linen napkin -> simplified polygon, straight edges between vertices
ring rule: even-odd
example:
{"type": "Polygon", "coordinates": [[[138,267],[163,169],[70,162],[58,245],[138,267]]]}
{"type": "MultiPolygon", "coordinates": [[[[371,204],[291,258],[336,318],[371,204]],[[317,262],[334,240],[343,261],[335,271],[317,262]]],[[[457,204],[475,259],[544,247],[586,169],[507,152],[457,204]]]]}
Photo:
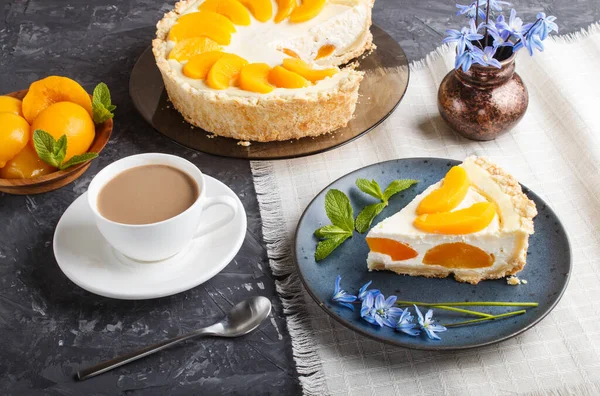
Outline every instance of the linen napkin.
{"type": "Polygon", "coordinates": [[[284,306],[298,371],[305,395],[475,395],[542,394],[571,395],[600,394],[600,224],[600,27],[597,23],[583,32],[546,41],[546,50],[531,57],[522,50],[516,61],[517,70],[529,90],[530,102],[525,116],[512,132],[489,142],[471,142],[453,133],[440,117],[437,108],[437,89],[443,77],[453,66],[455,48],[441,47],[421,61],[412,64],[409,88],[397,110],[375,130],[354,142],[332,151],[314,156],[283,161],[255,162],[251,164],[263,222],[263,230],[274,276],[288,276],[277,284],[284,306]],[[338,324],[321,310],[303,290],[291,259],[291,242],[299,217],[312,198],[332,181],[356,169],[374,163],[398,158],[426,156],[462,159],[474,153],[489,156],[548,202],[564,223],[572,245],[574,270],[566,293],[554,311],[534,328],[515,338],[489,347],[458,352],[417,351],[393,347],[367,339],[338,324]]]}

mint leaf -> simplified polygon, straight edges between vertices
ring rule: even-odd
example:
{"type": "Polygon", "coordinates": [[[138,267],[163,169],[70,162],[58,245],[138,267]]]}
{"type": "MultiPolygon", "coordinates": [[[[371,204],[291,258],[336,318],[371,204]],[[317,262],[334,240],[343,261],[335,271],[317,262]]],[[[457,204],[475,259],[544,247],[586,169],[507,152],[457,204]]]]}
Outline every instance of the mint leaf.
{"type": "Polygon", "coordinates": [[[400,180],[395,180],[388,185],[384,192],[382,200],[386,202],[394,195],[410,187],[418,182],[417,180],[409,179],[398,179],[400,180]]]}
{"type": "Polygon", "coordinates": [[[369,205],[363,208],[359,214],[356,219],[355,225],[356,229],[359,233],[363,233],[367,231],[371,225],[375,217],[382,212],[387,205],[385,202],[369,205]]]}
{"type": "Polygon", "coordinates": [[[384,196],[378,183],[374,180],[370,181],[366,179],[358,178],[355,183],[359,189],[367,194],[379,199],[384,200],[383,196],[384,196]]]}
{"type": "Polygon", "coordinates": [[[316,249],[315,254],[315,260],[318,261],[325,259],[328,256],[339,246],[347,239],[351,236],[351,232],[346,234],[342,234],[333,236],[332,237],[319,242],[316,249]]]}
{"type": "Polygon", "coordinates": [[[93,152],[90,152],[79,155],[76,155],[70,158],[67,162],[63,163],[59,166],[59,169],[63,170],[72,166],[83,163],[89,161],[98,157],[98,154],[93,152]]]}
{"type": "Polygon", "coordinates": [[[53,136],[49,134],[49,133],[45,131],[40,129],[35,129],[33,136],[34,141],[34,145],[37,150],[39,146],[39,151],[46,153],[50,156],[54,151],[54,147],[56,142],[53,136]]]}
{"type": "Polygon", "coordinates": [[[316,230],[315,232],[315,236],[320,239],[328,238],[333,236],[340,235],[351,235],[352,233],[341,228],[335,225],[327,225],[316,230]]]}
{"type": "MultiPolygon", "coordinates": [[[[48,164],[54,167],[59,167],[61,161],[55,154],[55,148],[57,145],[57,143],[52,135],[45,131],[40,129],[34,130],[33,139],[34,147],[37,153],[39,158],[48,164]]],[[[66,151],[66,143],[65,145],[65,153],[66,151]]],[[[65,139],[66,142],[66,136],[65,139]]],[[[64,159],[64,153],[63,156],[64,159]]]]}
{"type": "Polygon", "coordinates": [[[100,124],[114,117],[113,111],[116,109],[116,106],[112,105],[110,91],[105,83],[99,83],[95,88],[93,92],[92,107],[92,113],[93,119],[96,124],[100,124]]]}
{"type": "Polygon", "coordinates": [[[111,104],[111,97],[110,92],[107,85],[105,83],[101,82],[101,83],[97,84],[93,92],[93,100],[98,102],[102,104],[106,107],[110,106],[111,104]]]}
{"type": "Polygon", "coordinates": [[[319,261],[325,258],[347,239],[352,236],[354,228],[354,219],[353,210],[349,200],[345,193],[335,189],[330,189],[325,196],[325,211],[332,224],[321,227],[314,232],[318,239],[325,239],[318,242],[315,254],[315,260],[319,261]]]}
{"type": "Polygon", "coordinates": [[[92,117],[95,124],[100,124],[114,117],[114,114],[112,113],[107,109],[101,105],[97,105],[93,104],[93,113],[92,117]]]}
{"type": "Polygon", "coordinates": [[[67,138],[65,134],[63,134],[56,142],[54,146],[53,153],[53,155],[55,159],[58,163],[62,163],[65,157],[67,148],[67,138]]]}
{"type": "Polygon", "coordinates": [[[325,209],[327,216],[333,224],[347,231],[352,232],[354,228],[354,218],[353,211],[348,198],[344,193],[336,189],[330,189],[325,196],[325,209]]]}

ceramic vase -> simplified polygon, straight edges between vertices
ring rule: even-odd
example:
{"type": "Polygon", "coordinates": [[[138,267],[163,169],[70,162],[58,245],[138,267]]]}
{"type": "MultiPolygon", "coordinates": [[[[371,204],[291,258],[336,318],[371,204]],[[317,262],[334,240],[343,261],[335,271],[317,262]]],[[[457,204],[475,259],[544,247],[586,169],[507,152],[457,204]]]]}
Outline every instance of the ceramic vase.
{"type": "Polygon", "coordinates": [[[477,65],[473,65],[466,73],[461,69],[449,71],[441,83],[438,93],[438,106],[440,114],[453,130],[465,137],[472,140],[485,141],[492,140],[504,133],[508,132],[521,120],[528,106],[528,92],[521,78],[515,71],[515,56],[513,55],[501,62],[501,68],[477,65]]]}

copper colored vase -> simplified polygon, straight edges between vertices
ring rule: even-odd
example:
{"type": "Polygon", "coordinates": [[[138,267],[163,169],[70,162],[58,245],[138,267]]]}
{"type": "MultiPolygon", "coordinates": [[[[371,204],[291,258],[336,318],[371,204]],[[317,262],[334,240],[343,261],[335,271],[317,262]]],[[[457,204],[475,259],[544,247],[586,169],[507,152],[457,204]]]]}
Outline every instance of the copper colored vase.
{"type": "Polygon", "coordinates": [[[498,136],[511,130],[522,118],[528,106],[528,92],[520,76],[515,71],[514,55],[501,62],[502,68],[473,65],[468,72],[463,72],[462,69],[450,71],[442,81],[438,93],[438,109],[443,119],[459,134],[469,139],[482,141],[493,140],[498,136]]]}

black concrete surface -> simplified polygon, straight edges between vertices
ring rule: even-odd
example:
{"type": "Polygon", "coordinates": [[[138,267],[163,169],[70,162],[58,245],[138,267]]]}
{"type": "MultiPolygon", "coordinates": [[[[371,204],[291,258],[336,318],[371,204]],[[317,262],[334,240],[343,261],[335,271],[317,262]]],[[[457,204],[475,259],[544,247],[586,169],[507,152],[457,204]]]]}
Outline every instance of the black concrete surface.
{"type": "MultiPolygon", "coordinates": [[[[0,193],[0,394],[95,395],[127,394],[132,395],[292,395],[301,393],[292,357],[290,340],[269,268],[261,233],[261,221],[248,162],[215,157],[182,148],[152,130],[133,109],[128,94],[129,73],[136,59],[149,45],[154,33],[154,25],[172,6],[172,2],[147,0],[82,1],[17,0],[0,2],[0,93],[25,89],[31,81],[53,74],[65,75],[75,79],[90,91],[100,81],[106,82],[112,90],[114,103],[118,106],[113,137],[101,156],[80,180],[55,192],[32,196],[13,196],[0,193]],[[52,240],[54,229],[62,213],[87,187],[93,176],[106,165],[122,157],[142,152],[159,152],[175,154],[191,160],[206,173],[226,183],[240,196],[248,215],[248,228],[245,243],[234,261],[212,280],[192,290],[170,297],[144,301],[119,301],[93,295],[74,285],[59,270],[52,253],[52,240]],[[275,306],[273,316],[254,334],[239,340],[204,339],[171,349],[85,382],[75,382],[72,375],[79,368],[168,337],[179,335],[217,319],[234,303],[257,293],[269,297],[275,306]]],[[[402,45],[410,60],[419,59],[440,44],[445,29],[456,26],[459,21],[454,15],[454,1],[424,0],[376,0],[373,20],[388,32],[402,45]]],[[[557,16],[562,33],[576,31],[600,19],[600,3],[596,0],[519,0],[516,8],[532,18],[540,9],[557,16]]]]}

